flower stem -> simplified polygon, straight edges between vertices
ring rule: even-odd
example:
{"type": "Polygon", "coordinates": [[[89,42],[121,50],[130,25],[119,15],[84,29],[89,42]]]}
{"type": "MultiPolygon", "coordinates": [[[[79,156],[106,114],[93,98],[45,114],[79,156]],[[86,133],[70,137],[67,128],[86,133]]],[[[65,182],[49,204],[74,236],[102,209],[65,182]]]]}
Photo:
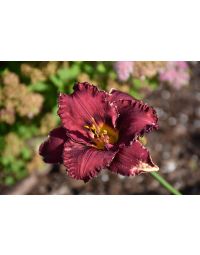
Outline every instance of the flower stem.
{"type": "Polygon", "coordinates": [[[161,185],[171,193],[175,195],[182,195],[181,193],[170,184],[162,177],[156,172],[151,172],[152,177],[156,179],[161,185]]]}

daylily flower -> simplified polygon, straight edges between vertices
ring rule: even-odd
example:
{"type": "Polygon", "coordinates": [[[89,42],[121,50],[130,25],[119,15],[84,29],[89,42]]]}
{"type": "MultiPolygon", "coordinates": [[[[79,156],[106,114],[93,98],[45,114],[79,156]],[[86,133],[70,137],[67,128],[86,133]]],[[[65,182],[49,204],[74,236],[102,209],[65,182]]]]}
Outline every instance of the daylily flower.
{"type": "Polygon", "coordinates": [[[127,94],[116,90],[112,90],[108,93],[104,91],[100,91],[97,87],[85,82],[75,84],[73,94],[69,95],[65,94],[60,94],[58,102],[59,109],[58,112],[63,125],[55,129],[50,132],[48,140],[43,143],[39,149],[40,156],[43,156],[45,162],[50,163],[63,163],[67,169],[68,175],[73,178],[87,181],[96,176],[101,170],[106,168],[113,172],[126,176],[135,175],[146,172],[157,171],[158,167],[153,162],[147,149],[140,143],[139,139],[145,132],[149,132],[158,127],[157,122],[157,118],[155,110],[142,102],[135,99],[127,94]]]}

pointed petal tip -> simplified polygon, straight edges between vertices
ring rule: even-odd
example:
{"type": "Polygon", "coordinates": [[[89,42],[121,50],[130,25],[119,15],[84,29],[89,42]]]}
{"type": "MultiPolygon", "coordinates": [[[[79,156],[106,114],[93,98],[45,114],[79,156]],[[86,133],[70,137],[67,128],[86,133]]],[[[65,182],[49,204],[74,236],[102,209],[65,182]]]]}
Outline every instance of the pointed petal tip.
{"type": "Polygon", "coordinates": [[[59,98],[64,96],[65,94],[66,93],[59,92],[58,98],[59,96],[59,98]]]}
{"type": "Polygon", "coordinates": [[[139,164],[135,167],[132,169],[130,170],[133,171],[135,173],[139,173],[137,174],[148,172],[148,173],[152,172],[156,172],[159,171],[159,167],[158,166],[153,164],[154,165],[151,165],[147,163],[143,162],[139,162],[139,164]]]}
{"type": "Polygon", "coordinates": [[[159,170],[158,166],[154,164],[152,160],[148,150],[138,141],[136,140],[129,146],[125,146],[120,148],[119,152],[116,155],[109,168],[112,171],[125,176],[133,176],[149,172],[154,172],[159,170]]]}
{"type": "Polygon", "coordinates": [[[112,93],[118,90],[114,89],[116,88],[111,88],[108,93],[110,94],[110,97],[112,93]]]}

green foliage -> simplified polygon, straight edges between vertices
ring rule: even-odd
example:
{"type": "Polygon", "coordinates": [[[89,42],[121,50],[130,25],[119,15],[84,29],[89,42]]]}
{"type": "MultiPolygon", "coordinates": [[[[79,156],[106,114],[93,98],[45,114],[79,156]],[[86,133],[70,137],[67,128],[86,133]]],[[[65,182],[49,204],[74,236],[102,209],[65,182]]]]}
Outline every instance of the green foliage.
{"type": "Polygon", "coordinates": [[[84,72],[90,75],[92,75],[95,71],[94,65],[93,67],[91,64],[90,64],[86,62],[84,63],[83,64],[83,68],[82,66],[83,72],[84,72]]]}
{"type": "Polygon", "coordinates": [[[5,141],[4,137],[0,137],[0,151],[4,151],[3,150],[5,146],[5,141]]]}
{"type": "Polygon", "coordinates": [[[22,158],[22,159],[27,160],[31,159],[32,153],[32,152],[29,147],[23,147],[21,152],[22,158]]]}
{"type": "Polygon", "coordinates": [[[146,96],[145,95],[154,90],[157,89],[158,85],[158,81],[154,78],[145,78],[141,79],[137,78],[133,78],[132,81],[132,87],[130,89],[130,94],[134,97],[138,99],[142,99],[146,96]]]}
{"type": "Polygon", "coordinates": [[[106,72],[106,66],[102,63],[98,63],[97,66],[97,71],[102,74],[105,74],[106,72]]]}
{"type": "Polygon", "coordinates": [[[36,82],[38,83],[31,84],[29,87],[30,91],[37,92],[43,92],[48,91],[48,89],[49,85],[47,83],[43,82],[36,82]]]}
{"type": "Polygon", "coordinates": [[[80,68],[78,64],[74,63],[76,64],[74,64],[69,68],[63,68],[57,71],[59,72],[57,74],[61,81],[66,82],[72,80],[76,78],[80,72],[80,68]]]}
{"type": "Polygon", "coordinates": [[[34,136],[37,135],[38,129],[36,125],[36,124],[32,123],[34,124],[27,124],[27,125],[20,122],[20,123],[15,124],[12,128],[19,136],[20,137],[23,139],[29,139],[34,136]]]}
{"type": "Polygon", "coordinates": [[[50,80],[60,93],[61,92],[66,93],[70,93],[74,84],[76,81],[77,76],[79,75],[81,70],[80,69],[79,65],[76,63],[73,64],[73,65],[67,68],[66,67],[59,69],[57,73],[53,75],[50,76],[50,80]]]}
{"type": "Polygon", "coordinates": [[[0,183],[4,182],[4,185],[10,186],[14,184],[15,184],[16,181],[20,180],[26,176],[27,175],[26,166],[26,161],[22,156],[21,160],[20,158],[16,158],[11,156],[6,156],[8,157],[1,157],[0,162],[1,167],[3,167],[3,177],[0,181],[0,183]]]}

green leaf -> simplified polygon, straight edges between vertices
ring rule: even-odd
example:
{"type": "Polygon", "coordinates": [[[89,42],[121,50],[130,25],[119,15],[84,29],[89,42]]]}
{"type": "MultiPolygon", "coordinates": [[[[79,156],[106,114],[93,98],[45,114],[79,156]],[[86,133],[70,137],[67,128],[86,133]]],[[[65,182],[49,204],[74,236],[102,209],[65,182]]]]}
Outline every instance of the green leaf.
{"type": "Polygon", "coordinates": [[[27,147],[23,147],[21,151],[21,154],[24,160],[29,160],[31,158],[32,154],[31,150],[27,147]]]}
{"type": "Polygon", "coordinates": [[[63,87],[63,84],[62,80],[58,77],[56,76],[58,75],[52,75],[50,76],[50,80],[60,91],[63,87]]]}
{"type": "Polygon", "coordinates": [[[117,77],[116,73],[114,71],[110,71],[109,74],[110,79],[115,80],[117,77]]]}
{"type": "Polygon", "coordinates": [[[4,180],[5,185],[10,186],[12,186],[15,182],[15,180],[13,176],[9,176],[5,177],[5,182],[4,180]]]}
{"type": "Polygon", "coordinates": [[[57,73],[59,78],[64,82],[77,78],[78,74],[79,76],[80,71],[80,67],[77,65],[75,64],[70,67],[68,68],[63,68],[57,71],[59,72],[57,73]]]}
{"type": "Polygon", "coordinates": [[[133,84],[135,89],[140,89],[142,86],[142,81],[139,79],[133,79],[133,84]]]}
{"type": "Polygon", "coordinates": [[[103,63],[99,63],[97,66],[97,71],[100,73],[105,73],[106,72],[106,68],[104,64],[103,63]]]}
{"type": "Polygon", "coordinates": [[[8,125],[4,123],[0,123],[0,134],[4,134],[8,132],[8,125]]]}
{"type": "Polygon", "coordinates": [[[84,72],[85,72],[90,75],[94,73],[94,68],[91,64],[85,63],[84,62],[83,68],[84,72]]]}
{"type": "Polygon", "coordinates": [[[23,125],[21,124],[16,126],[16,130],[17,134],[23,138],[24,139],[28,139],[32,137],[33,135],[37,135],[38,128],[34,125],[36,124],[28,125],[23,125]]]}
{"type": "Polygon", "coordinates": [[[21,160],[15,160],[15,161],[10,167],[11,171],[14,173],[18,173],[24,166],[24,162],[21,160]]]}
{"type": "Polygon", "coordinates": [[[5,146],[5,138],[4,137],[0,137],[0,152],[3,151],[3,150],[5,146]]]}
{"type": "Polygon", "coordinates": [[[142,95],[139,95],[141,94],[136,91],[132,89],[130,91],[130,95],[137,99],[142,99],[143,98],[142,95]]]}
{"type": "Polygon", "coordinates": [[[6,157],[2,157],[1,160],[1,164],[5,166],[9,166],[11,164],[15,161],[15,158],[12,156],[8,156],[6,157]]]}
{"type": "Polygon", "coordinates": [[[149,85],[154,91],[157,87],[158,89],[158,83],[155,81],[150,81],[149,84],[149,85]]]}
{"type": "Polygon", "coordinates": [[[31,84],[29,87],[30,90],[36,92],[43,92],[48,90],[49,84],[42,82],[36,82],[38,83],[31,84]]]}

